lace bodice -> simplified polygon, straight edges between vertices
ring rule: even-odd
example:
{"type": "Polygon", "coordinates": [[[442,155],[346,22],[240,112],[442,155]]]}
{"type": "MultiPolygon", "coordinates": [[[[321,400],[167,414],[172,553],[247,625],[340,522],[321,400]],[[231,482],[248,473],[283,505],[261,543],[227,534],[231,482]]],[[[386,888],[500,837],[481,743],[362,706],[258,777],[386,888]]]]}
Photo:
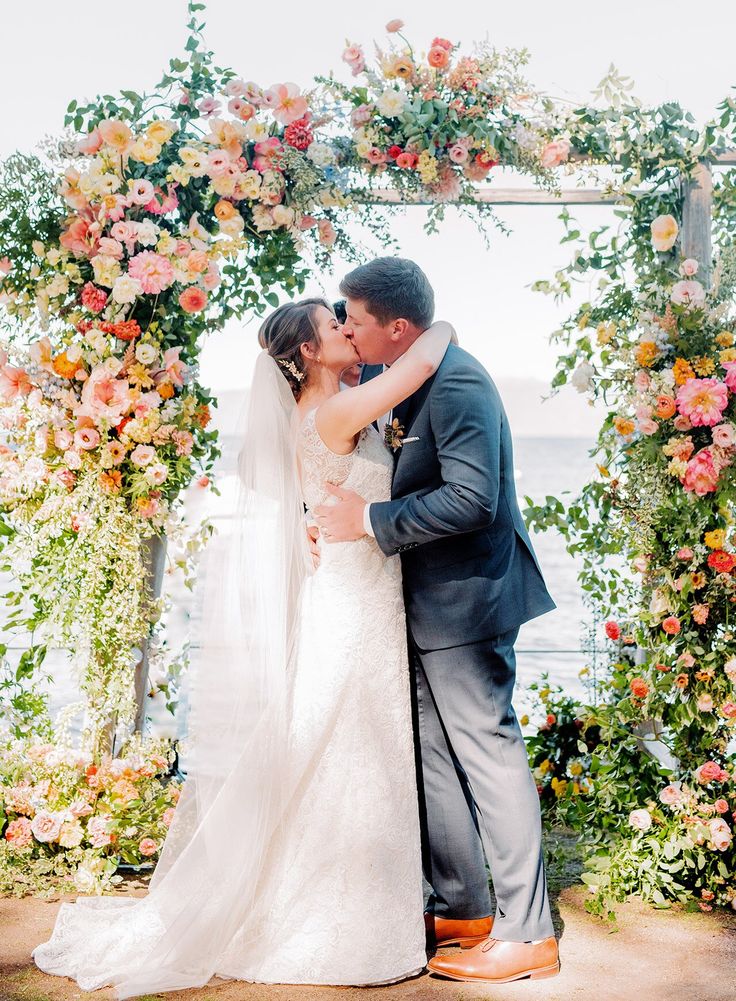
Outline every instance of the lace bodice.
{"type": "Polygon", "coordinates": [[[316,407],[304,417],[299,433],[299,451],[303,494],[306,505],[311,510],[317,506],[332,501],[324,486],[325,480],[353,490],[370,502],[390,500],[393,460],[380,435],[371,424],[361,431],[355,450],[347,455],[340,455],[330,450],[320,437],[315,424],[316,407]]]}

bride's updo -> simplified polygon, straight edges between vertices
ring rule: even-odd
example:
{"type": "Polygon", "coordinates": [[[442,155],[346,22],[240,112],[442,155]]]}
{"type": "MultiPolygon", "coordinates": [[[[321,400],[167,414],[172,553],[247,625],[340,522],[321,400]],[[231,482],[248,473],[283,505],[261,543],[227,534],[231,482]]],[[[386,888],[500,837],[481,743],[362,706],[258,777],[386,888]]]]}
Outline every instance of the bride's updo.
{"type": "Polygon", "coordinates": [[[316,316],[318,306],[323,306],[332,312],[332,306],[326,299],[315,297],[301,300],[297,302],[283,304],[273,311],[263,322],[258,333],[259,344],[277,361],[297,400],[308,381],[308,372],[306,362],[301,350],[301,344],[308,343],[318,349],[321,344],[316,316]]]}

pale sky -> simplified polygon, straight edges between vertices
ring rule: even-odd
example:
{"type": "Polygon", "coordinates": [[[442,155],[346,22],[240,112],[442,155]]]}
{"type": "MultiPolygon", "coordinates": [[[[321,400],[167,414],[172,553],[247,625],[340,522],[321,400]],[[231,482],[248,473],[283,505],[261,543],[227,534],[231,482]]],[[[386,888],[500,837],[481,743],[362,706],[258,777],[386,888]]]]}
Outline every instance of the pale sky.
{"type": "MultiPolygon", "coordinates": [[[[373,39],[385,44],[384,24],[392,17],[403,18],[407,35],[420,50],[437,34],[469,45],[487,36],[497,48],[526,46],[532,55],[526,74],[539,89],[582,104],[612,63],[636,81],[635,93],[647,104],[678,99],[703,124],[736,82],[733,57],[736,11],[732,2],[713,0],[699,8],[679,0],[619,0],[613,5],[532,0],[519,4],[442,4],[416,0],[377,0],[361,6],[327,0],[233,5],[232,0],[210,0],[205,37],[221,65],[231,65],[242,76],[266,86],[289,79],[307,88],[313,75],[333,69],[347,80],[350,73],[339,58],[346,40],[362,43],[370,54],[373,39]]],[[[43,135],[60,130],[68,101],[124,89],[150,90],[171,57],[183,51],[185,14],[184,0],[127,0],[124,5],[99,4],[99,0],[77,0],[71,5],[52,0],[3,4],[0,85],[3,129],[0,133],[0,157],[17,148],[30,149],[43,135]]],[[[455,323],[462,345],[477,355],[496,379],[531,378],[548,381],[554,370],[555,349],[546,339],[572,307],[557,305],[528,287],[533,280],[549,276],[569,258],[569,248],[558,243],[562,230],[557,207],[505,207],[498,212],[513,231],[510,238],[492,229],[489,251],[468,221],[458,220],[451,211],[438,237],[423,234],[421,208],[412,208],[394,224],[404,255],[414,258],[427,272],[437,292],[437,315],[455,323]]],[[[209,338],[202,357],[202,382],[216,389],[238,389],[247,384],[255,352],[255,324],[235,324],[209,338]]],[[[607,208],[581,207],[574,211],[584,228],[614,217],[607,208]]],[[[336,260],[335,273],[318,276],[327,295],[335,296],[343,265],[336,260]]]]}

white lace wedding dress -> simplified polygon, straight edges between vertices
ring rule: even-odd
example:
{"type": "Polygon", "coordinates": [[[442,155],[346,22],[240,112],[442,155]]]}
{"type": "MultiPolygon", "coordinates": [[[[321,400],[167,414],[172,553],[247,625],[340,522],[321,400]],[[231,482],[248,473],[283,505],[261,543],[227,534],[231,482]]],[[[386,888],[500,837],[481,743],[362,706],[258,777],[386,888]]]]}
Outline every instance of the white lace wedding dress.
{"type": "MultiPolygon", "coordinates": [[[[302,780],[270,845],[257,883],[257,935],[250,922],[224,943],[213,967],[216,976],[254,982],[327,985],[371,985],[393,982],[421,972],[426,960],[420,842],[403,601],[399,557],[386,558],[372,537],[353,542],[322,545],[321,566],[303,585],[298,657],[292,693],[291,748],[293,764],[302,780]]],[[[94,905],[114,902],[84,898],[88,908],[62,903],[51,939],[33,949],[35,964],[46,972],[73,977],[84,991],[111,984],[108,971],[116,970],[112,985],[118,984],[137,943],[150,942],[155,929],[140,922],[110,931],[104,910],[95,929],[87,919],[94,905]]],[[[301,474],[305,501],[310,509],[329,501],[324,481],[342,484],[373,502],[389,498],[393,460],[374,427],[362,431],[355,451],[342,457],[328,450],[316,432],[313,410],[305,417],[300,430],[301,474]]],[[[144,992],[147,979],[138,975],[133,983],[144,992]]],[[[152,989],[162,989],[152,976],[152,989]]]]}

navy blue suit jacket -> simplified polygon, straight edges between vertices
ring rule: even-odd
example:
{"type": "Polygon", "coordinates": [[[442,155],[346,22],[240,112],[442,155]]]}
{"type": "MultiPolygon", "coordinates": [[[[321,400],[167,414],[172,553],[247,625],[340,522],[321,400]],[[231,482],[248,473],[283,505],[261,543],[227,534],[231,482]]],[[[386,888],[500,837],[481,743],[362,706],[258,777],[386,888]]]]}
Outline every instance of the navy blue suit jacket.
{"type": "MultiPolygon", "coordinates": [[[[452,343],[436,373],[416,393],[394,409],[394,416],[405,429],[405,437],[419,438],[396,449],[391,501],[371,504],[370,515],[377,542],[386,555],[401,554],[408,627],[420,650],[444,649],[498,636],[555,607],[546,587],[516,499],[511,433],[501,399],[491,377],[475,358],[452,343]]],[[[382,371],[382,366],[364,366],[360,381],[366,381],[382,371]]]]}

